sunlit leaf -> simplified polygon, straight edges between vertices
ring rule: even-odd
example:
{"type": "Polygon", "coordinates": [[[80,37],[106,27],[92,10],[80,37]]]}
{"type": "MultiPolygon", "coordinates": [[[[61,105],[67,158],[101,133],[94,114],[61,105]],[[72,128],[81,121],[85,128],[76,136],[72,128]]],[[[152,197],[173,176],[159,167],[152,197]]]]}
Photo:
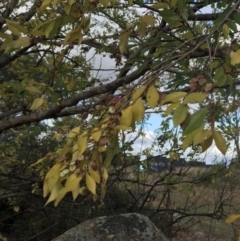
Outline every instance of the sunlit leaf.
{"type": "MultiPolygon", "coordinates": [[[[55,208],[63,198],[68,192],[75,192],[75,191],[79,185],[80,182],[82,178],[82,177],[80,174],[79,176],[75,174],[71,174],[66,181],[65,186],[59,191],[56,199],[54,204],[55,208]]],[[[75,197],[76,198],[75,193],[73,197],[73,198],[75,197]]]]}
{"type": "Polygon", "coordinates": [[[138,99],[144,92],[146,90],[146,86],[143,86],[135,90],[132,96],[132,100],[134,101],[138,99]]]}
{"type": "Polygon", "coordinates": [[[93,178],[96,183],[100,184],[100,179],[101,181],[99,172],[97,169],[96,171],[92,169],[92,168],[89,164],[89,173],[92,178],[93,178]]]}
{"type": "Polygon", "coordinates": [[[88,174],[86,172],[86,185],[88,189],[91,193],[95,195],[96,193],[96,183],[94,179],[88,174]]]}
{"type": "Polygon", "coordinates": [[[48,189],[51,192],[53,188],[57,182],[59,178],[60,171],[61,165],[60,163],[56,163],[48,172],[46,175],[44,182],[45,189],[44,192],[44,196],[45,198],[48,193],[48,189]]]}
{"type": "Polygon", "coordinates": [[[235,51],[237,52],[231,51],[230,55],[231,59],[231,64],[234,65],[239,64],[240,62],[240,48],[239,50],[235,51]]]}
{"type": "Polygon", "coordinates": [[[102,132],[100,129],[96,127],[96,128],[93,129],[91,133],[92,138],[97,142],[98,142],[101,136],[102,132]]]}
{"type": "Polygon", "coordinates": [[[225,38],[227,38],[230,32],[230,30],[227,24],[223,24],[222,29],[223,33],[225,38]]]}
{"type": "Polygon", "coordinates": [[[120,126],[124,126],[129,127],[131,126],[133,113],[132,112],[132,106],[130,106],[128,107],[122,111],[122,116],[120,117],[119,124],[120,126]]]}
{"type": "Polygon", "coordinates": [[[136,101],[135,102],[132,106],[133,119],[138,123],[142,120],[143,117],[145,112],[145,108],[143,103],[142,98],[138,98],[140,99],[136,99],[138,100],[136,101]]]}
{"type": "Polygon", "coordinates": [[[79,156],[83,154],[87,148],[87,143],[88,137],[87,132],[85,132],[79,136],[78,137],[78,142],[77,140],[78,146],[79,156]]]}
{"type": "Polygon", "coordinates": [[[152,109],[155,108],[159,100],[159,94],[155,87],[153,85],[149,87],[147,93],[147,102],[148,104],[152,109]]]}

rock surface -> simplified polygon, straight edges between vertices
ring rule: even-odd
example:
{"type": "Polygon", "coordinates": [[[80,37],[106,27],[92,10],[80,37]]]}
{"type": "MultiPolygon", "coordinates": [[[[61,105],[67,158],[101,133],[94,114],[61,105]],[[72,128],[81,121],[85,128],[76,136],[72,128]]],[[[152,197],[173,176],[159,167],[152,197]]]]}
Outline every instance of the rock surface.
{"type": "Polygon", "coordinates": [[[156,227],[149,219],[149,218],[140,214],[134,213],[130,213],[128,214],[124,214],[112,216],[105,216],[96,218],[82,222],[82,223],[66,232],[52,241],[169,241],[156,227]]]}

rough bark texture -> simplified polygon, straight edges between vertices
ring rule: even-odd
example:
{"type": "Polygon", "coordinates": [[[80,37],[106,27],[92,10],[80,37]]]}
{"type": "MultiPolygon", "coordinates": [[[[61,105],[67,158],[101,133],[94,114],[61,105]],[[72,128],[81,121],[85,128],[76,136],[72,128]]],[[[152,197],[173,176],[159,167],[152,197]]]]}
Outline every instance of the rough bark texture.
{"type": "Polygon", "coordinates": [[[149,218],[140,214],[134,213],[126,214],[112,216],[105,216],[96,218],[83,222],[79,225],[71,229],[63,234],[52,241],[115,241],[168,241],[167,239],[156,227],[149,219],[149,218]]]}

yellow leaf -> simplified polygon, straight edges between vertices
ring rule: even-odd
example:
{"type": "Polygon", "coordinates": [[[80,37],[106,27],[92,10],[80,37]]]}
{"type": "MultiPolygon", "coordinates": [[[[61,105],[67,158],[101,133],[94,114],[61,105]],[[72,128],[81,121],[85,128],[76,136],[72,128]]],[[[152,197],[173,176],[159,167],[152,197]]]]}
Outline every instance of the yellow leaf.
{"type": "Polygon", "coordinates": [[[186,118],[188,113],[188,109],[187,105],[183,104],[180,104],[176,109],[174,112],[173,116],[173,120],[174,124],[175,127],[183,122],[186,118]]]}
{"type": "Polygon", "coordinates": [[[109,176],[107,171],[106,168],[103,168],[102,178],[106,181],[107,181],[109,176]]]}
{"type": "Polygon", "coordinates": [[[128,6],[132,6],[133,4],[133,0],[128,0],[128,6]]]}
{"type": "Polygon", "coordinates": [[[100,175],[98,171],[96,169],[96,171],[92,169],[92,168],[89,164],[89,173],[92,178],[93,178],[96,183],[100,184],[100,175]]]}
{"type": "Polygon", "coordinates": [[[78,137],[78,142],[77,140],[78,146],[79,156],[82,155],[87,148],[87,143],[88,137],[87,132],[84,132],[83,134],[78,137]]]}
{"type": "Polygon", "coordinates": [[[173,103],[168,106],[164,114],[166,116],[170,114],[172,110],[178,106],[179,106],[179,102],[175,102],[177,103],[173,103]]]}
{"type": "Polygon", "coordinates": [[[157,9],[165,9],[169,8],[169,4],[167,3],[159,2],[157,3],[153,5],[152,4],[152,8],[157,9]]]}
{"type": "Polygon", "coordinates": [[[225,140],[219,131],[213,130],[213,138],[218,149],[220,150],[223,155],[225,155],[227,150],[227,145],[225,140]]]}
{"type": "MultiPolygon", "coordinates": [[[[19,211],[19,206],[15,206],[14,205],[13,210],[18,213],[19,211]]],[[[2,239],[0,239],[1,241],[2,239]]],[[[0,237],[1,238],[1,235],[0,237]]],[[[4,241],[5,240],[3,240],[3,241],[4,241]]]]}
{"type": "Polygon", "coordinates": [[[41,5],[39,9],[40,11],[44,10],[51,4],[53,0],[44,0],[41,5]]]}
{"type": "Polygon", "coordinates": [[[116,136],[114,140],[113,139],[112,143],[113,141],[112,146],[110,144],[107,148],[106,152],[106,156],[104,160],[103,164],[105,168],[109,168],[111,164],[113,158],[119,151],[118,137],[116,136]]]}
{"type": "Polygon", "coordinates": [[[30,92],[30,93],[37,94],[41,94],[42,92],[40,90],[33,86],[28,86],[24,88],[30,92]]]}
{"type": "Polygon", "coordinates": [[[146,16],[142,16],[141,19],[142,21],[149,25],[154,25],[155,21],[154,17],[151,15],[144,15],[146,16]]]}
{"type": "Polygon", "coordinates": [[[88,174],[86,172],[86,185],[88,189],[91,193],[95,195],[96,193],[96,183],[92,177],[88,174]]]}
{"type": "Polygon", "coordinates": [[[114,127],[114,131],[115,130],[119,131],[117,130],[124,130],[122,131],[129,130],[132,128],[127,126],[122,125],[118,125],[114,127]]]}
{"type": "Polygon", "coordinates": [[[58,181],[54,186],[52,189],[51,194],[49,197],[49,198],[45,204],[45,206],[49,203],[53,201],[57,198],[59,192],[62,187],[60,180],[58,180],[58,181]]]}
{"type": "Polygon", "coordinates": [[[223,32],[225,38],[227,38],[229,36],[230,30],[227,24],[223,24],[222,28],[222,32],[223,32]]]}
{"type": "Polygon", "coordinates": [[[178,0],[170,0],[170,5],[173,7],[177,5],[178,0]]]}
{"type": "Polygon", "coordinates": [[[133,119],[138,123],[142,120],[143,117],[145,112],[145,108],[143,103],[142,98],[139,98],[132,106],[133,119]]]}
{"type": "Polygon", "coordinates": [[[12,40],[12,36],[8,34],[1,32],[0,33],[0,38],[7,39],[5,40],[10,40],[11,41],[12,40]]]}
{"type": "Polygon", "coordinates": [[[150,86],[148,89],[147,94],[147,102],[152,109],[155,108],[159,100],[159,94],[157,90],[156,90],[154,86],[150,86]]]}
{"type": "Polygon", "coordinates": [[[161,104],[164,104],[170,102],[175,102],[179,101],[179,100],[187,95],[187,93],[185,92],[174,92],[169,94],[162,100],[161,104]]]}
{"type": "Polygon", "coordinates": [[[30,108],[31,110],[35,110],[42,106],[44,102],[44,98],[42,97],[40,98],[36,98],[33,102],[30,108]]]}
{"type": "Polygon", "coordinates": [[[202,149],[202,152],[204,152],[210,147],[211,147],[213,139],[213,137],[211,136],[205,140],[204,141],[201,145],[202,149]]]}
{"type": "Polygon", "coordinates": [[[38,161],[30,165],[29,167],[31,167],[38,164],[43,162],[46,158],[46,157],[39,159],[38,161]]]}
{"type": "Polygon", "coordinates": [[[194,35],[190,32],[183,34],[182,37],[188,40],[190,40],[194,38],[194,35]]]}
{"type": "Polygon", "coordinates": [[[76,189],[72,190],[73,201],[74,200],[75,200],[79,194],[80,186],[78,185],[76,189]]]}
{"type": "Polygon", "coordinates": [[[73,162],[77,160],[79,156],[78,147],[78,143],[75,143],[73,147],[72,148],[72,160],[71,161],[73,162]]]}
{"type": "Polygon", "coordinates": [[[240,218],[240,214],[233,214],[229,216],[225,221],[226,223],[230,224],[234,222],[235,221],[240,218]]]}
{"type": "Polygon", "coordinates": [[[98,142],[101,136],[102,132],[100,129],[96,127],[96,128],[93,129],[91,133],[92,138],[97,142],[98,142]]]}
{"type": "Polygon", "coordinates": [[[132,110],[132,106],[130,106],[128,107],[122,111],[122,115],[119,120],[119,125],[121,126],[130,127],[132,122],[132,115],[133,117],[132,110]]]}
{"type": "Polygon", "coordinates": [[[212,134],[213,133],[209,130],[199,130],[194,137],[193,142],[193,146],[195,146],[202,143],[205,139],[209,138],[212,134]]]}
{"type": "Polygon", "coordinates": [[[69,131],[68,138],[72,139],[76,137],[80,132],[80,127],[77,127],[73,128],[70,132],[69,131]]]}
{"type": "Polygon", "coordinates": [[[66,181],[65,185],[59,192],[54,204],[54,206],[57,206],[59,203],[63,198],[66,194],[67,193],[71,191],[74,191],[74,197],[76,196],[75,191],[79,185],[80,181],[82,180],[82,176],[78,176],[75,174],[71,174],[66,181]]]}
{"type": "Polygon", "coordinates": [[[240,63],[240,50],[239,48],[236,52],[232,51],[231,52],[230,54],[231,62],[232,65],[235,65],[240,63]]]}
{"type": "Polygon", "coordinates": [[[75,41],[75,40],[79,40],[78,41],[79,46],[81,43],[82,35],[81,30],[81,26],[79,26],[79,27],[73,30],[68,33],[64,40],[64,44],[69,44],[75,41]]]}
{"type": "Polygon", "coordinates": [[[141,98],[141,96],[144,92],[146,88],[146,86],[143,86],[135,90],[132,96],[132,100],[134,101],[137,100],[140,96],[141,98]]]}
{"type": "Polygon", "coordinates": [[[100,3],[105,7],[109,6],[107,5],[112,1],[108,0],[99,0],[99,4],[100,3]]]}
{"type": "Polygon", "coordinates": [[[119,48],[121,54],[124,54],[126,51],[128,43],[129,35],[130,37],[130,32],[128,31],[124,31],[121,35],[120,37],[119,48]]]}
{"type": "Polygon", "coordinates": [[[57,182],[59,178],[60,171],[61,165],[60,163],[56,163],[49,171],[46,175],[44,182],[44,197],[46,197],[46,196],[50,190],[50,193],[57,182]]]}
{"type": "Polygon", "coordinates": [[[26,28],[24,26],[20,25],[16,22],[12,20],[6,19],[5,18],[6,24],[7,26],[10,31],[14,34],[18,36],[22,35],[21,34],[21,33],[25,33],[26,34],[28,32],[26,28]]]}
{"type": "Polygon", "coordinates": [[[72,6],[67,3],[65,3],[64,6],[64,10],[67,15],[69,15],[69,14],[71,10],[71,8],[72,6]]]}
{"type": "Polygon", "coordinates": [[[18,40],[14,41],[14,48],[17,48],[26,47],[30,45],[30,42],[29,37],[24,37],[20,38],[18,40]]]}
{"type": "Polygon", "coordinates": [[[184,99],[183,104],[194,103],[201,103],[207,96],[207,94],[205,93],[191,93],[187,95],[184,99]]]}

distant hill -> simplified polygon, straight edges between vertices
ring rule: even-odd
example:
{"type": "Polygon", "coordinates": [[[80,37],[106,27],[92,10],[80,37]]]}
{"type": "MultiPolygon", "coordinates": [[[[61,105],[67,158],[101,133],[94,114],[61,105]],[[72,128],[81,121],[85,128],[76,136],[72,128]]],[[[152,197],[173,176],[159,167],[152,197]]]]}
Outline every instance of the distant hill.
{"type": "Polygon", "coordinates": [[[203,162],[194,161],[188,162],[183,158],[179,158],[179,160],[171,162],[169,158],[159,155],[154,157],[153,158],[153,162],[151,158],[151,164],[148,165],[148,170],[156,172],[161,172],[165,170],[169,170],[172,166],[173,170],[174,168],[187,167],[189,166],[194,167],[203,167],[207,168],[212,166],[213,165],[209,165],[203,162]]]}

